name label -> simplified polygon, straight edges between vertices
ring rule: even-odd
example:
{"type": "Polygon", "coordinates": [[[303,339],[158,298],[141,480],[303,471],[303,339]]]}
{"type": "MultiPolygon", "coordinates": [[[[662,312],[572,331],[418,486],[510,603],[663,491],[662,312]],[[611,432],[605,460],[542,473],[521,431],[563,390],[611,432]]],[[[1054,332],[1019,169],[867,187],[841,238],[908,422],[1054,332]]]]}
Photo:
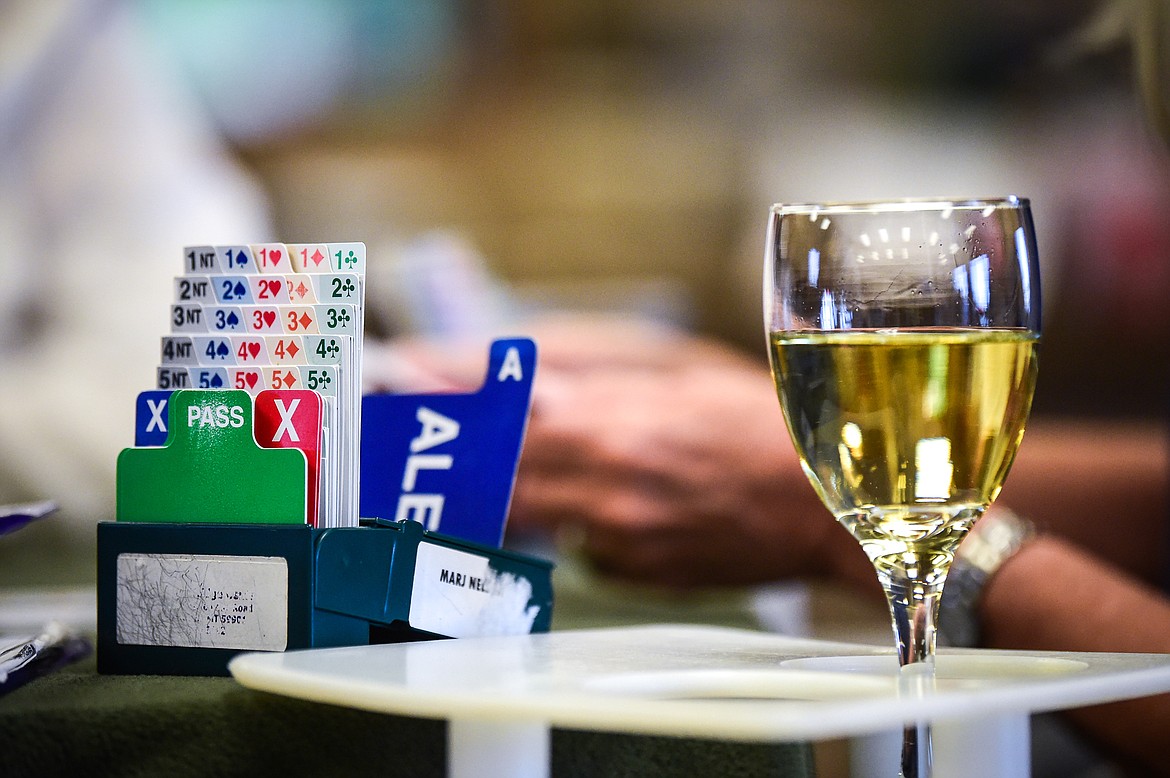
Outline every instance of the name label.
{"type": "Polygon", "coordinates": [[[529,634],[540,608],[531,603],[533,589],[527,577],[494,570],[486,557],[422,541],[418,546],[409,617],[411,627],[450,637],[461,637],[529,634]]]}
{"type": "Polygon", "coordinates": [[[284,557],[123,553],[117,558],[116,617],[116,637],[118,644],[133,645],[284,651],[287,645],[288,592],[288,566],[284,557]]]}

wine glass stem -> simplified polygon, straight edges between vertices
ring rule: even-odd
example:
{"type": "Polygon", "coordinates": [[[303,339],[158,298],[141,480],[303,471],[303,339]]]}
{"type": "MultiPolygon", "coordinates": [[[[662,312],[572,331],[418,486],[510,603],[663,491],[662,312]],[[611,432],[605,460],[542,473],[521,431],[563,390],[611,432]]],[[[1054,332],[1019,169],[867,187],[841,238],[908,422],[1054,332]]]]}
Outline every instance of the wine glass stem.
{"type": "Polygon", "coordinates": [[[908,577],[894,575],[887,581],[883,581],[885,588],[897,646],[899,665],[904,668],[912,664],[925,662],[933,665],[936,645],[936,623],[942,587],[913,580],[908,577]]]}
{"type": "MultiPolygon", "coordinates": [[[[899,663],[901,670],[899,687],[902,694],[917,696],[933,683],[936,639],[936,622],[942,585],[916,579],[902,571],[882,573],[882,583],[887,595],[897,647],[899,663]]],[[[929,724],[913,724],[904,728],[901,758],[901,775],[905,778],[929,778],[932,773],[932,739],[929,724]]]]}

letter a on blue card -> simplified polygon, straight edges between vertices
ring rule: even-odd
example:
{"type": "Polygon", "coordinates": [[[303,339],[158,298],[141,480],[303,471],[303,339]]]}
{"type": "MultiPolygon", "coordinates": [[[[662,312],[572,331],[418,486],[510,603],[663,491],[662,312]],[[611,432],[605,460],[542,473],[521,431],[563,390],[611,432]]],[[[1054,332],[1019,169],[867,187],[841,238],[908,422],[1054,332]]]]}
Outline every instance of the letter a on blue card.
{"type": "Polygon", "coordinates": [[[370,395],[362,399],[360,509],[362,517],[418,521],[430,530],[493,547],[501,544],[530,408],[537,347],[531,339],[499,339],[491,345],[487,376],[479,391],[469,394],[370,395]]]}
{"type": "Polygon", "coordinates": [[[253,438],[253,408],[251,396],[244,390],[180,390],[173,393],[168,403],[168,438],[162,448],[126,448],[118,455],[116,520],[137,522],[306,523],[306,458],[298,448],[261,448],[253,438]]]}

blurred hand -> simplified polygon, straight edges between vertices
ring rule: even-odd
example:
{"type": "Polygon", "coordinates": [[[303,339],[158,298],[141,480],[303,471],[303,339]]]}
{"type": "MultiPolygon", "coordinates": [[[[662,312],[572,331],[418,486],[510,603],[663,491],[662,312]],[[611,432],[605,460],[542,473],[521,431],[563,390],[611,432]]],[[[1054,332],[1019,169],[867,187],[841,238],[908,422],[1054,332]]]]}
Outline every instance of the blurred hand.
{"type": "Polygon", "coordinates": [[[742,584],[793,576],[834,576],[873,581],[872,569],[857,545],[822,506],[798,464],[767,367],[717,343],[627,320],[563,319],[544,323],[536,332],[540,358],[534,390],[534,405],[520,466],[509,524],[509,533],[549,533],[582,551],[600,570],[628,580],[677,587],[705,584],[742,584]]]}

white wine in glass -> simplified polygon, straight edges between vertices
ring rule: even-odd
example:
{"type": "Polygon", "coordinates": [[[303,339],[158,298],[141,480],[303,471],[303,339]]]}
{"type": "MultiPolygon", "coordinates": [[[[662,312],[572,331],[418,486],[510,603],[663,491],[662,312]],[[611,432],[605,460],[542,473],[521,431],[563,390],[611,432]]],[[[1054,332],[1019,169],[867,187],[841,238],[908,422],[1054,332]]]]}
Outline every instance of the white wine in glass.
{"type": "MultiPolygon", "coordinates": [[[[787,205],[773,206],[768,231],[764,293],[772,370],[788,427],[806,473],[829,512],[858,540],[874,566],[889,603],[899,663],[906,669],[933,671],[938,601],[958,544],[999,493],[1022,438],[1036,380],[1040,319],[1040,288],[1034,233],[1028,201],[1015,197],[991,200],[787,205]]],[[[903,756],[903,775],[922,775],[925,744],[909,729],[903,756]]]]}

